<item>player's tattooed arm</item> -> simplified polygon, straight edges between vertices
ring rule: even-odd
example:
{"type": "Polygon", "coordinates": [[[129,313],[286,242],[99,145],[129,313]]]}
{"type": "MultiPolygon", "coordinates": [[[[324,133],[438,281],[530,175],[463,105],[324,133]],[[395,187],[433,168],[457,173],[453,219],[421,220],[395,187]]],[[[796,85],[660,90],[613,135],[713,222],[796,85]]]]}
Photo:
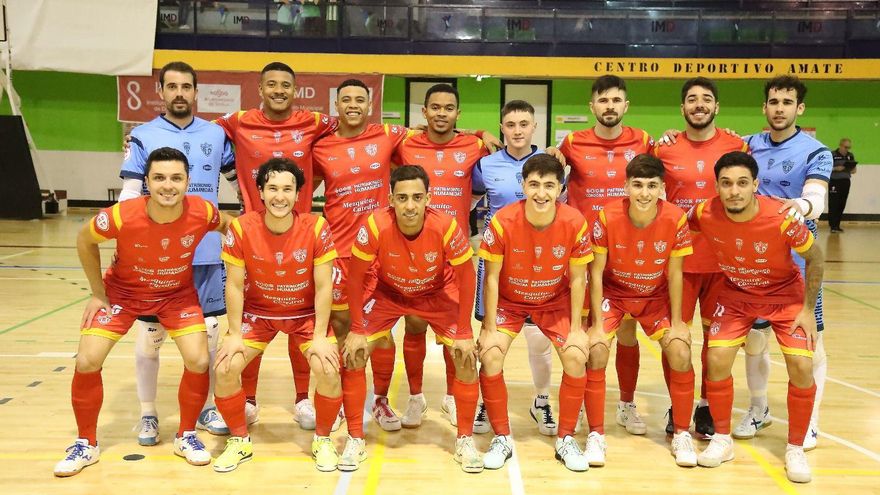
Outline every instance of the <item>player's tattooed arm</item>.
{"type": "Polygon", "coordinates": [[[88,328],[96,315],[102,308],[108,315],[112,312],[105,291],[101,269],[101,261],[98,246],[99,241],[91,234],[91,222],[87,222],[80,231],[77,238],[77,251],[80,262],[90,285],[92,295],[85,308],[81,322],[81,328],[88,328]]]}
{"type": "Polygon", "coordinates": [[[819,246],[814,242],[808,250],[801,254],[806,261],[805,278],[805,297],[803,307],[795,319],[790,329],[790,333],[796,332],[799,327],[803,329],[806,335],[808,348],[813,349],[818,336],[814,312],[819,291],[822,283],[824,272],[824,256],[819,246]]]}

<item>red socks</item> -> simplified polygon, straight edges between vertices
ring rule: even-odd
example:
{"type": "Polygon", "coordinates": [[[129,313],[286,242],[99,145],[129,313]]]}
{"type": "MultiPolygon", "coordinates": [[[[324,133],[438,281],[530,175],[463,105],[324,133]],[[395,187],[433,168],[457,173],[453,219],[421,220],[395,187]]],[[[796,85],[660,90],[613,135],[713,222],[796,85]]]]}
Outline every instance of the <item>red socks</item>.
{"type": "Polygon", "coordinates": [[[708,332],[703,332],[703,343],[701,351],[701,388],[700,399],[706,399],[707,395],[707,390],[706,385],[708,373],[708,369],[707,358],[709,338],[708,337],[708,332]]]}
{"type": "Polygon", "coordinates": [[[479,398],[480,384],[478,381],[467,383],[455,379],[453,386],[453,391],[456,407],[458,437],[467,436],[472,436],[473,432],[473,425],[477,403],[479,398]]]}
{"type": "Polygon", "coordinates": [[[403,340],[403,355],[409,386],[410,395],[416,395],[422,393],[423,377],[423,368],[426,355],[426,335],[405,333],[403,340]]]}
{"type": "Polygon", "coordinates": [[[814,403],[816,388],[815,382],[810,388],[798,388],[789,382],[787,400],[789,420],[789,426],[788,443],[792,445],[802,446],[808,427],[814,403]]]}
{"type": "Polygon", "coordinates": [[[258,379],[263,353],[259,353],[243,370],[241,376],[242,387],[245,395],[248,401],[254,404],[256,403],[256,396],[258,379]]]}
{"type": "Polygon", "coordinates": [[[559,414],[558,437],[563,438],[567,435],[573,435],[580,409],[584,399],[584,392],[587,381],[587,376],[577,377],[573,377],[563,372],[558,394],[559,402],[559,414]]]}
{"type": "Polygon", "coordinates": [[[695,382],[695,375],[693,369],[683,372],[670,369],[670,380],[669,389],[672,406],[672,414],[675,433],[688,430],[690,425],[690,415],[693,398],[695,382]]]}
{"type": "Polygon", "coordinates": [[[615,364],[619,383],[620,393],[620,401],[627,402],[632,402],[637,383],[640,364],[640,354],[639,345],[631,346],[624,346],[618,341],[616,345],[616,360],[615,364]]]}
{"type": "Polygon", "coordinates": [[[308,398],[310,381],[310,374],[311,370],[308,361],[303,354],[296,343],[292,335],[288,335],[288,353],[294,380],[296,395],[294,404],[308,398]]]}
{"type": "MultiPolygon", "coordinates": [[[[343,397],[339,396],[333,398],[322,395],[316,391],[314,398],[314,404],[316,412],[316,427],[315,434],[318,436],[329,436],[333,425],[338,415],[343,402],[343,397]]],[[[363,410],[363,405],[361,405],[361,410],[363,410]]]]}
{"type": "Polygon", "coordinates": [[[342,399],[347,425],[349,435],[355,438],[364,438],[363,423],[363,414],[366,397],[366,375],[364,369],[352,370],[342,367],[341,374],[343,393],[342,399]]]}
{"type": "Polygon", "coordinates": [[[453,384],[456,378],[456,370],[453,358],[449,346],[443,345],[443,355],[445,364],[446,378],[446,395],[453,395],[453,384]]]}
{"type": "Polygon", "coordinates": [[[374,394],[378,396],[387,396],[389,390],[395,363],[395,356],[396,348],[393,346],[389,348],[375,348],[370,355],[370,359],[373,373],[374,394]]]}
{"type": "MultiPolygon", "coordinates": [[[[510,435],[510,430],[508,412],[507,408],[508,404],[508,394],[502,371],[502,373],[490,376],[480,373],[480,386],[482,391],[483,399],[491,425],[496,435],[510,435]]],[[[473,418],[470,423],[472,429],[473,418]]]]}
{"type": "Polygon", "coordinates": [[[731,432],[731,420],[734,390],[733,385],[733,377],[731,376],[726,379],[718,381],[706,380],[707,393],[707,397],[716,432],[722,434],[729,435],[731,432]]]}
{"type": "Polygon", "coordinates": [[[220,397],[215,395],[215,403],[219,412],[228,426],[231,436],[244,437],[248,435],[245,412],[246,397],[243,389],[239,389],[236,393],[226,397],[220,397]]]}
{"type": "Polygon", "coordinates": [[[90,445],[97,446],[96,433],[98,416],[103,403],[103,388],[101,370],[87,373],[75,371],[71,386],[71,400],[78,429],[78,437],[88,439],[90,445]]]}
{"type": "Polygon", "coordinates": [[[184,431],[191,431],[195,430],[196,422],[208,395],[209,383],[210,379],[208,370],[201,373],[197,373],[184,368],[183,373],[179,387],[178,397],[180,412],[180,424],[178,432],[178,436],[182,436],[184,431]]]}
{"type": "MultiPolygon", "coordinates": [[[[589,426],[590,432],[595,431],[604,435],[605,400],[606,396],[606,371],[603,367],[602,369],[587,369],[584,379],[584,384],[581,388],[582,399],[585,406],[587,419],[589,426]]],[[[573,431],[577,418],[577,411],[574,416],[574,421],[571,427],[573,431]]],[[[560,421],[560,437],[562,434],[562,425],[560,421]]],[[[560,420],[562,417],[562,409],[560,404],[560,420]]],[[[565,377],[569,375],[563,374],[563,383],[565,383],[565,377]]],[[[560,401],[563,399],[560,394],[560,401]]]]}

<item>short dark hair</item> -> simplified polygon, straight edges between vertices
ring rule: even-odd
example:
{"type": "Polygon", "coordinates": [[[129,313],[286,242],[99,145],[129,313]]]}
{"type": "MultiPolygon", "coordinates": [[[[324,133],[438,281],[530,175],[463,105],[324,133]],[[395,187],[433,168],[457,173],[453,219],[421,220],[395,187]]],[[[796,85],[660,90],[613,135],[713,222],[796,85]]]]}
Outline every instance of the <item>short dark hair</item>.
{"type": "Polygon", "coordinates": [[[187,63],[180,61],[174,61],[163,66],[159,73],[159,77],[160,87],[164,87],[165,75],[168,71],[171,71],[183,73],[189,73],[192,77],[193,83],[193,87],[197,87],[197,76],[195,70],[187,63]]]}
{"type": "Polygon", "coordinates": [[[185,154],[177,149],[169,147],[163,147],[153,150],[149,155],[144,166],[144,178],[148,177],[153,163],[159,161],[178,161],[184,163],[184,171],[187,176],[189,175],[190,164],[185,154]]]}
{"type": "Polygon", "coordinates": [[[755,159],[750,154],[739,151],[733,151],[725,154],[720,157],[714,167],[715,178],[718,179],[720,173],[723,169],[738,166],[742,166],[748,168],[750,171],[753,179],[758,179],[759,167],[755,159]]]}
{"type": "Polygon", "coordinates": [[[709,90],[717,102],[718,98],[718,92],[716,84],[710,79],[701,76],[687,80],[682,87],[681,94],[681,102],[684,103],[690,89],[694,87],[701,87],[709,90]]]}
{"type": "Polygon", "coordinates": [[[362,81],[358,79],[347,79],[340,84],[337,88],[337,98],[342,89],[346,87],[358,87],[363,88],[366,92],[369,97],[370,91],[368,86],[362,81]]]}
{"type": "Polygon", "coordinates": [[[412,180],[421,180],[425,186],[425,190],[429,191],[429,177],[425,170],[419,165],[403,165],[393,170],[390,177],[390,188],[393,194],[394,187],[398,182],[412,180]]]}
{"type": "Polygon", "coordinates": [[[523,180],[525,180],[534,173],[537,173],[539,177],[543,177],[547,175],[554,175],[561,184],[564,180],[564,168],[560,161],[555,156],[542,153],[533,156],[526,161],[523,166],[522,173],[523,180]]]}
{"type": "Polygon", "coordinates": [[[591,95],[603,93],[613,88],[617,88],[622,91],[626,92],[626,84],[624,80],[618,76],[612,75],[603,75],[596,79],[592,85],[591,91],[591,95]]]}
{"type": "Polygon", "coordinates": [[[504,105],[501,111],[501,115],[502,119],[510,113],[518,111],[527,112],[534,116],[535,110],[533,106],[529,103],[523,100],[511,100],[504,105]]]}
{"type": "Polygon", "coordinates": [[[295,78],[295,74],[292,68],[286,64],[277,61],[267,64],[261,71],[261,78],[266,73],[270,71],[281,71],[289,73],[293,77],[295,78]]]}
{"type": "Polygon", "coordinates": [[[626,166],[626,179],[638,178],[647,179],[658,178],[662,181],[664,178],[664,167],[662,161],[658,158],[650,154],[643,153],[634,157],[626,166]]]}
{"type": "Polygon", "coordinates": [[[258,189],[262,190],[268,181],[270,174],[275,173],[289,172],[294,176],[295,180],[296,191],[299,192],[303,185],[305,180],[304,173],[294,161],[284,158],[271,158],[260,166],[257,174],[256,181],[258,189]]]}
{"type": "Polygon", "coordinates": [[[436,93],[447,93],[451,94],[455,96],[456,104],[457,108],[459,104],[459,94],[456,88],[449,84],[445,83],[439,83],[441,84],[436,84],[429,88],[425,94],[424,106],[427,107],[430,96],[436,93]]]}
{"type": "Polygon", "coordinates": [[[807,92],[807,87],[798,77],[786,74],[777,76],[767,82],[764,87],[765,103],[769,98],[769,93],[771,89],[782,90],[794,89],[796,93],[797,104],[803,103],[807,92]]]}

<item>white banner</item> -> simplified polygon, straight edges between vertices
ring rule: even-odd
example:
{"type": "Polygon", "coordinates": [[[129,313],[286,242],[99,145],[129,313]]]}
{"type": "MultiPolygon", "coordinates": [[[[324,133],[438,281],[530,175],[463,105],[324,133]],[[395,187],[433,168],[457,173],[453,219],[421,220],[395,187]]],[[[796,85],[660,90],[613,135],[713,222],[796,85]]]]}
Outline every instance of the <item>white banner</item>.
{"type": "Polygon", "coordinates": [[[7,0],[8,25],[13,68],[21,70],[46,70],[115,75],[148,75],[152,73],[152,61],[156,27],[158,0],[7,0]]]}

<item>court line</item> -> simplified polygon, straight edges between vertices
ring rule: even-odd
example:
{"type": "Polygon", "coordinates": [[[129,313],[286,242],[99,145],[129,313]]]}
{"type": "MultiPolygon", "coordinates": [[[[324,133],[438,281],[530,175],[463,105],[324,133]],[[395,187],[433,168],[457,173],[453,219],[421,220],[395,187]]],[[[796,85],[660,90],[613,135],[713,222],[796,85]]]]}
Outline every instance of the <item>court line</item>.
{"type": "MultiPolygon", "coordinates": [[[[333,493],[335,495],[344,495],[348,492],[354,473],[353,471],[340,472],[340,475],[333,493]]],[[[371,388],[368,392],[367,397],[365,401],[363,410],[364,418],[372,418],[371,413],[371,407],[368,407],[368,404],[373,404],[374,400],[374,395],[371,388]]],[[[368,427],[374,421],[363,421],[362,427],[365,437],[368,431],[368,427]]]]}
{"type": "MultiPolygon", "coordinates": [[[[518,450],[515,441],[511,459],[507,461],[508,468],[507,472],[512,495],[524,495],[525,493],[521,470],[518,455],[518,450]]],[[[513,432],[512,425],[510,433],[512,438],[513,432]]]]}
{"type": "Polygon", "coordinates": [[[786,476],[780,473],[779,469],[775,468],[769,461],[752,446],[747,443],[740,443],[739,446],[749,454],[758,464],[776,483],[785,493],[795,495],[799,493],[793,484],[788,480],[786,476]]]}
{"type": "Polygon", "coordinates": [[[48,316],[85,301],[92,296],[85,296],[81,298],[56,308],[37,316],[12,326],[0,331],[0,335],[7,333],[33,322],[48,316]]]}
{"type": "Polygon", "coordinates": [[[844,298],[861,304],[876,310],[880,310],[880,307],[874,305],[866,302],[854,297],[845,294],[839,291],[833,290],[835,289],[825,288],[824,290],[832,293],[844,298]]]}
{"type": "MultiPolygon", "coordinates": [[[[386,439],[389,433],[380,428],[380,430],[372,456],[363,492],[366,495],[371,495],[376,494],[383,463],[385,462],[386,439]]],[[[397,393],[400,383],[400,377],[405,373],[402,361],[397,359],[395,366],[393,377],[388,397],[389,404],[392,408],[396,405],[397,393]]]]}
{"type": "Polygon", "coordinates": [[[23,251],[21,252],[8,255],[0,256],[0,260],[4,260],[9,259],[31,253],[35,250],[31,249],[29,250],[23,251]]]}
{"type": "MultiPolygon", "coordinates": [[[[830,381],[848,388],[876,397],[880,398],[880,393],[875,392],[873,391],[845,381],[826,376],[826,381],[830,381]]],[[[771,360],[771,364],[781,367],[786,367],[785,363],[771,360]]]]}
{"type": "Polygon", "coordinates": [[[65,282],[82,281],[86,281],[89,279],[83,278],[75,278],[65,279],[53,277],[0,277],[0,280],[30,281],[42,281],[65,282]]]}
{"type": "MultiPolygon", "coordinates": [[[[0,460],[5,460],[20,461],[24,460],[43,461],[57,461],[60,456],[49,452],[21,452],[13,454],[5,453],[0,453],[0,460]]],[[[311,456],[261,456],[253,456],[249,463],[299,462],[310,463],[315,462],[311,456]]],[[[161,454],[155,455],[147,453],[144,460],[179,463],[184,462],[179,456],[171,454],[161,454]]],[[[132,452],[108,454],[105,450],[101,454],[101,462],[121,462],[130,463],[136,461],[128,461],[122,458],[132,452]]],[[[413,464],[419,462],[416,458],[401,458],[399,459],[390,459],[385,462],[397,464],[413,464]]],[[[140,448],[136,445],[132,445],[131,448],[140,448]]],[[[125,445],[120,448],[127,448],[125,445]]]]}

